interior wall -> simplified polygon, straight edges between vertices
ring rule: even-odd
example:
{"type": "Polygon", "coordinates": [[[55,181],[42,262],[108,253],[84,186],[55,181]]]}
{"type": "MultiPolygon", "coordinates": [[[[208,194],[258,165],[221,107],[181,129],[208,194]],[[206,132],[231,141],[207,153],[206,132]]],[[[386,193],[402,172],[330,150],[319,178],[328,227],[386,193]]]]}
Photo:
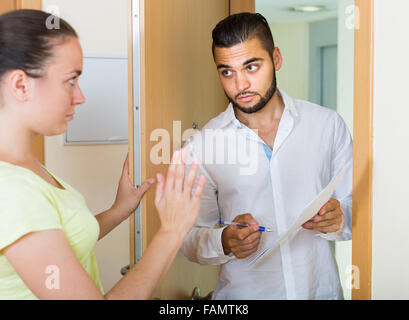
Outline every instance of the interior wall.
{"type": "Polygon", "coordinates": [[[270,27],[273,35],[275,46],[279,48],[283,59],[283,64],[281,69],[276,74],[278,87],[282,89],[291,96],[298,99],[308,100],[308,85],[309,37],[309,26],[307,22],[289,23],[275,23],[269,22],[270,27]]]}
{"type": "Polygon", "coordinates": [[[408,120],[409,116],[409,101],[407,76],[409,72],[409,67],[407,56],[409,45],[402,36],[402,31],[409,29],[409,22],[407,15],[409,4],[408,0],[396,0],[390,1],[374,0],[374,73],[373,128],[374,132],[373,141],[374,145],[373,162],[372,258],[372,299],[409,299],[409,243],[408,239],[409,229],[409,209],[407,180],[409,182],[409,153],[406,142],[409,138],[408,120]]]}
{"type": "MultiPolygon", "coordinates": [[[[83,194],[91,211],[96,214],[108,209],[112,204],[115,198],[118,182],[122,171],[122,167],[128,150],[128,145],[100,145],[78,146],[62,146],[62,136],[45,137],[45,164],[52,172],[77,189],[83,194]]],[[[61,17],[67,20],[78,32],[83,49],[84,55],[127,56],[127,0],[69,0],[43,0],[43,10],[52,9],[58,9],[61,17]]],[[[95,250],[98,262],[101,280],[105,291],[109,291],[116,282],[121,278],[120,269],[129,263],[129,224],[127,220],[97,243],[95,250]]]]}

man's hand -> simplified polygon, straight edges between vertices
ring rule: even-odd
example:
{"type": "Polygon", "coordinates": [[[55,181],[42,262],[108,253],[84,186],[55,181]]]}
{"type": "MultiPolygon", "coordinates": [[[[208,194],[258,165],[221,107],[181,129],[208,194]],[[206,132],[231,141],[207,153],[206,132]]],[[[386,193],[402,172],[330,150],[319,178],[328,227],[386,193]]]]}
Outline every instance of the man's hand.
{"type": "Polygon", "coordinates": [[[245,258],[253,253],[257,251],[261,236],[261,231],[258,231],[259,227],[258,222],[253,218],[251,214],[243,214],[235,217],[233,221],[241,224],[246,224],[250,226],[244,228],[237,226],[229,226],[224,229],[222,235],[222,243],[225,255],[232,253],[239,259],[245,258]]]}
{"type": "Polygon", "coordinates": [[[340,230],[342,221],[342,217],[343,213],[338,200],[331,198],[319,211],[313,218],[301,226],[306,229],[319,231],[323,233],[327,233],[336,232],[340,230]]]}

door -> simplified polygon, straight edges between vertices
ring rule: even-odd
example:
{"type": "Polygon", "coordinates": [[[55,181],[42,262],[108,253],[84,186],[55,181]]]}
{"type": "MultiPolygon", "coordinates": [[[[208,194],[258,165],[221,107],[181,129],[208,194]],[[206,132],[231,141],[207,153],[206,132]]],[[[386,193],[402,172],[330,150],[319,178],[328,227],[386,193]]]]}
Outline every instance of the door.
{"type": "MultiPolygon", "coordinates": [[[[166,173],[170,155],[184,143],[182,137],[184,132],[194,126],[200,128],[212,118],[224,111],[228,103],[221,86],[211,52],[211,32],[217,22],[229,15],[229,0],[148,0],[134,0],[131,17],[133,34],[131,46],[133,55],[130,95],[133,102],[130,106],[130,138],[130,158],[134,165],[132,174],[136,185],[148,178],[156,178],[156,172],[166,173]],[[161,154],[163,162],[153,159],[151,155],[159,143],[163,143],[165,147],[161,154]]],[[[219,266],[202,266],[190,262],[179,252],[171,268],[153,296],[163,299],[190,299],[194,288],[199,287],[204,297],[216,287],[219,266]]],[[[145,196],[141,205],[130,221],[131,265],[139,258],[159,228],[160,222],[154,204],[154,189],[145,196]]]]}
{"type": "Polygon", "coordinates": [[[2,0],[0,3],[0,14],[4,13],[8,11],[15,10],[16,8],[16,0],[2,0]]]}
{"type": "MultiPolygon", "coordinates": [[[[0,14],[13,10],[20,9],[37,9],[37,10],[41,9],[41,0],[1,0],[0,5],[0,14]]],[[[32,145],[32,151],[34,156],[44,165],[44,136],[37,136],[34,141],[32,145]]]]}

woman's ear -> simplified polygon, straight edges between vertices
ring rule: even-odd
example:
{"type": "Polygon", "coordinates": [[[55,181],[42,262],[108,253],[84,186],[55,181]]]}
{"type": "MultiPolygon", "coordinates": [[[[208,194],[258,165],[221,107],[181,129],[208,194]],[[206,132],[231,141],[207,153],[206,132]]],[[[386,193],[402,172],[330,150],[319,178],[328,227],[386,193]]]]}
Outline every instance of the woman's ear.
{"type": "Polygon", "coordinates": [[[7,85],[11,93],[15,98],[17,100],[21,102],[24,102],[28,100],[29,92],[30,94],[30,82],[31,84],[30,78],[24,71],[20,70],[13,70],[15,71],[11,71],[7,77],[7,85]]]}

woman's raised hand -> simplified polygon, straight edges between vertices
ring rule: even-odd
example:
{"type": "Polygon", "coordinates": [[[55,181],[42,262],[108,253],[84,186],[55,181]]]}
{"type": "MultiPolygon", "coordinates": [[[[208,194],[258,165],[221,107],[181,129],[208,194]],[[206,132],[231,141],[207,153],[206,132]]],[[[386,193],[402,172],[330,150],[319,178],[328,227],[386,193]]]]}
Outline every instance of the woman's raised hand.
{"type": "Polygon", "coordinates": [[[193,195],[192,192],[199,165],[198,159],[194,159],[188,173],[185,182],[185,172],[187,152],[185,148],[175,152],[168,170],[166,182],[162,174],[157,174],[158,181],[156,189],[155,204],[159,214],[161,222],[161,230],[171,232],[175,232],[184,238],[194,225],[200,210],[200,198],[203,191],[206,180],[205,175],[200,175],[193,195]]]}

